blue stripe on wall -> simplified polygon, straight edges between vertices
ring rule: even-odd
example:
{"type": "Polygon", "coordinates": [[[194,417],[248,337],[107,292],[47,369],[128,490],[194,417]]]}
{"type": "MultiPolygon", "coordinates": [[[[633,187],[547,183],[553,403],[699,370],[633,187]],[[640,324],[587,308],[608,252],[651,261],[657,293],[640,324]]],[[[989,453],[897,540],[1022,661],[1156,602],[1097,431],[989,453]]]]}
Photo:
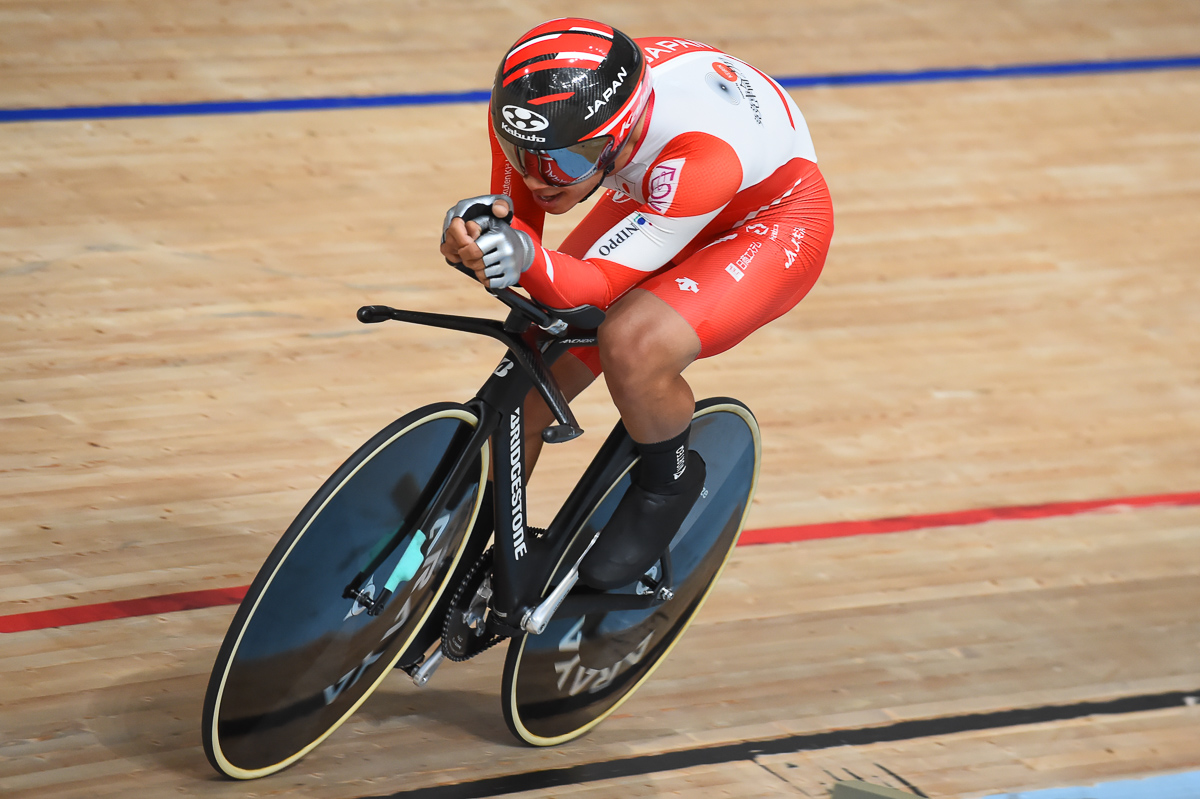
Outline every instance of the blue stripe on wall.
{"type": "MultiPolygon", "coordinates": [[[[0,109],[0,123],[73,120],[333,110],[380,107],[423,106],[486,102],[491,94],[487,90],[449,93],[401,94],[355,97],[330,97],[224,101],[169,104],[116,105],[51,108],[0,109]]],[[[808,88],[826,86],[872,85],[1009,78],[1044,77],[1070,75],[1200,68],[1200,55],[1188,56],[1159,58],[1027,64],[992,67],[974,67],[904,71],[851,73],[784,77],[776,80],[786,88],[808,88]]]]}
{"type": "Polygon", "coordinates": [[[268,100],[251,100],[164,104],[96,106],[32,109],[0,109],[0,123],[13,122],[155,117],[201,115],[332,110],[413,105],[422,106],[486,102],[491,94],[486,91],[471,91],[458,93],[390,95],[355,97],[299,98],[268,100]]]}
{"type": "Polygon", "coordinates": [[[1200,68],[1200,55],[1167,58],[1022,64],[993,67],[972,67],[890,72],[852,73],[794,77],[777,79],[785,88],[803,88],[819,86],[872,85],[895,83],[913,83],[1007,78],[1046,77],[1069,75],[1200,68]]]}

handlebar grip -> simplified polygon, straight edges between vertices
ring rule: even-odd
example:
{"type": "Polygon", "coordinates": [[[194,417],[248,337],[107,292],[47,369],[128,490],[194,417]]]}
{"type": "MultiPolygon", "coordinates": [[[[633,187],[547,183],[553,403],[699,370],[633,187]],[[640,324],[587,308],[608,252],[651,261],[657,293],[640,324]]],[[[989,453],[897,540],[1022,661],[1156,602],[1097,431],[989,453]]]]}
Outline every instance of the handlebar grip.
{"type": "Polygon", "coordinates": [[[357,317],[360,322],[366,324],[370,324],[377,323],[388,320],[391,316],[392,308],[385,306],[361,306],[357,312],[357,317]]]}
{"type": "Polygon", "coordinates": [[[551,426],[544,429],[541,434],[543,441],[550,444],[561,443],[571,440],[583,434],[584,430],[576,425],[565,424],[551,426]]]}

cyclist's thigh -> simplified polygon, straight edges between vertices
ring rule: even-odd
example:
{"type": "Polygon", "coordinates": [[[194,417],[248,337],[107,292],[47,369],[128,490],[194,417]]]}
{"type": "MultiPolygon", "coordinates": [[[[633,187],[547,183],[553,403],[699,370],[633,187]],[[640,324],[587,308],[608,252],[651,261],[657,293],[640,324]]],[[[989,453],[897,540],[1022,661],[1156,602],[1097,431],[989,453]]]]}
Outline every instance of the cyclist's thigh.
{"type": "Polygon", "coordinates": [[[715,355],[734,346],[758,328],[789,311],[809,292],[822,271],[832,231],[832,210],[827,200],[773,211],[728,232],[675,267],[654,276],[639,286],[661,298],[689,322],[701,340],[701,358],[715,355]]]}

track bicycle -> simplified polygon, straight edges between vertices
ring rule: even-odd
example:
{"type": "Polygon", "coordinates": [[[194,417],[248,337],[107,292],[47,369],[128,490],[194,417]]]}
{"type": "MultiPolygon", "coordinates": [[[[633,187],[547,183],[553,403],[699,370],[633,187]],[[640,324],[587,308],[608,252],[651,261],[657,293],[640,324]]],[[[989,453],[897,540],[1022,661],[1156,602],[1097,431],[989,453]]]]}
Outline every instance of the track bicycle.
{"type": "Polygon", "coordinates": [[[637,451],[619,421],[546,529],[532,528],[527,517],[523,403],[532,387],[545,399],[557,422],[540,433],[548,444],[571,440],[583,432],[548,367],[568,348],[594,345],[603,312],[591,306],[562,310],[548,309],[509,288],[490,292],[510,308],[505,321],[367,306],[356,314],[363,324],[393,320],[489,336],[502,342],[508,351],[474,398],[465,403],[440,402],[415,410],[385,427],[348,458],[300,511],[253,580],[229,627],[214,664],[203,706],[202,737],[207,758],[218,771],[233,778],[253,779],[279,771],[308,753],[343,724],[395,668],[422,687],[445,660],[464,661],[507,639],[501,709],[511,733],[529,745],[555,745],[582,735],[616,710],[650,676],[699,611],[737,542],[754,494],[761,448],[758,426],[748,407],[734,399],[712,398],[697,403],[690,443],[708,465],[704,490],[664,554],[636,582],[610,591],[592,590],[578,581],[578,564],[601,532],[629,484],[637,451]]]}

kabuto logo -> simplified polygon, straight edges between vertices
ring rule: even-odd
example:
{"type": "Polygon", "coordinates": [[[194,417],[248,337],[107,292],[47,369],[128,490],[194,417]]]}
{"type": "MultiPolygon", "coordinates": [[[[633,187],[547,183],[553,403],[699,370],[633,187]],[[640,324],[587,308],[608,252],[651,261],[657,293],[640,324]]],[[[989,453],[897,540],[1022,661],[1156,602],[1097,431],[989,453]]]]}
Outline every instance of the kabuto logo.
{"type": "Polygon", "coordinates": [[[541,115],[530,110],[511,105],[503,106],[502,113],[506,122],[516,129],[527,132],[536,132],[546,129],[549,125],[549,121],[541,115]]]}
{"type": "Polygon", "coordinates": [[[534,142],[546,142],[545,138],[533,134],[549,127],[549,121],[543,116],[531,110],[512,105],[502,107],[503,126],[505,132],[516,138],[534,142]]]}

